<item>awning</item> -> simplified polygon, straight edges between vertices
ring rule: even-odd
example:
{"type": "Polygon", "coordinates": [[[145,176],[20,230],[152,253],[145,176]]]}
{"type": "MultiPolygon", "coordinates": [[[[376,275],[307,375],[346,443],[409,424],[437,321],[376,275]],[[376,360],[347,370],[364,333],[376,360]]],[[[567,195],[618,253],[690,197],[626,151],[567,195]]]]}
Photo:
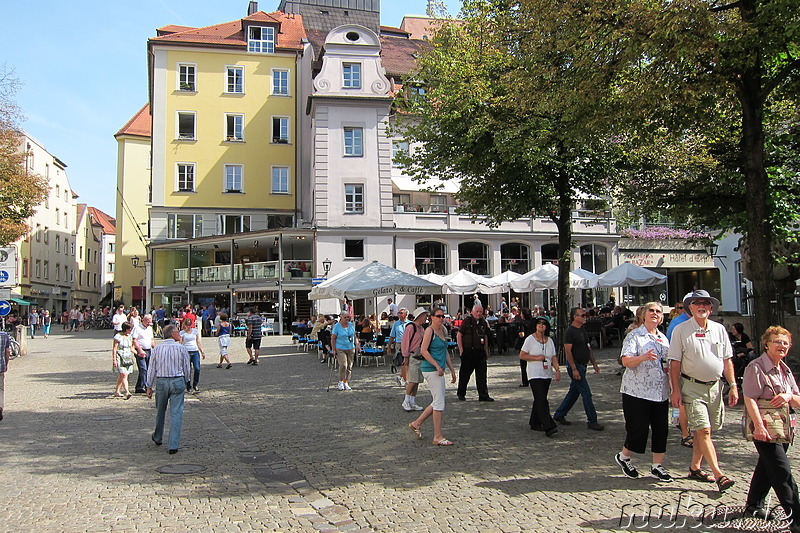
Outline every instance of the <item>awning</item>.
{"type": "Polygon", "coordinates": [[[21,305],[32,305],[32,303],[28,301],[21,299],[15,298],[11,298],[10,301],[18,304],[21,305]]]}

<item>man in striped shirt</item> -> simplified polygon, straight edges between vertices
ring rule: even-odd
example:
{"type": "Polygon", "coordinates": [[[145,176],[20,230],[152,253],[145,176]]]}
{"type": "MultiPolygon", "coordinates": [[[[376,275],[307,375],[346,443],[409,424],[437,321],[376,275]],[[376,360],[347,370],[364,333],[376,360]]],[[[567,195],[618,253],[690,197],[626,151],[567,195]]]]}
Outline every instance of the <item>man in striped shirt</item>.
{"type": "Polygon", "coordinates": [[[188,351],[185,346],[180,343],[180,331],[173,325],[168,325],[162,330],[165,341],[152,349],[150,360],[147,371],[146,389],[147,397],[151,399],[155,388],[156,394],[156,426],[151,438],[156,445],[160,446],[162,441],[166,410],[168,402],[170,409],[169,454],[177,453],[180,442],[184,405],[184,393],[190,378],[190,364],[188,351]]]}

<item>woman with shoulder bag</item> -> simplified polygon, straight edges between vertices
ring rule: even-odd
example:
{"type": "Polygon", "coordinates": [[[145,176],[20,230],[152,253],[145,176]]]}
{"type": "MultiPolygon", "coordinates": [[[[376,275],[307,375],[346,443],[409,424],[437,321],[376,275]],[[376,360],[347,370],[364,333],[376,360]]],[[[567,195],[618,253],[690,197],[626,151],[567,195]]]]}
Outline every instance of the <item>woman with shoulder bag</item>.
{"type": "Polygon", "coordinates": [[[112,348],[112,361],[114,371],[118,373],[114,395],[116,397],[124,396],[127,401],[131,396],[128,383],[128,376],[136,365],[133,350],[133,339],[130,333],[132,328],[130,323],[123,322],[119,333],[114,336],[112,348]],[[124,395],[119,393],[121,387],[124,391],[124,395]]]}
{"type": "MultiPolygon", "coordinates": [[[[797,485],[794,480],[786,453],[789,446],[789,442],[778,442],[777,435],[770,435],[767,422],[759,407],[759,400],[767,400],[772,408],[800,407],[800,391],[790,369],[783,360],[789,352],[792,337],[790,332],[780,326],[770,326],[762,336],[761,343],[765,352],[746,367],[742,387],[748,418],[753,421],[752,436],[759,458],[750,485],[746,503],[746,514],[766,519],[768,512],[765,508],[766,497],[772,487],[786,514],[791,519],[790,532],[800,532],[800,502],[797,485]]],[[[787,436],[791,434],[787,412],[787,417],[781,429],[787,436]]]]}

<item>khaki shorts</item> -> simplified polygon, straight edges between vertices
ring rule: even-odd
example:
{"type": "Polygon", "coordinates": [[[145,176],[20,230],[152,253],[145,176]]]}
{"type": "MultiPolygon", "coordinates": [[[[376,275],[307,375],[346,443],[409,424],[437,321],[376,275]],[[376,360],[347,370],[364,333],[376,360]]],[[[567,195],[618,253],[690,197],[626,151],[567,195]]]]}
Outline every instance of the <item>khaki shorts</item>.
{"type": "Polygon", "coordinates": [[[724,412],[723,397],[719,381],[711,385],[704,385],[680,378],[682,400],[685,406],[689,428],[694,431],[710,427],[713,431],[721,429],[724,419],[724,412]]]}
{"type": "Polygon", "coordinates": [[[422,362],[421,360],[415,359],[412,355],[409,359],[408,369],[406,378],[407,382],[416,383],[422,383],[424,379],[420,366],[422,362]]]}

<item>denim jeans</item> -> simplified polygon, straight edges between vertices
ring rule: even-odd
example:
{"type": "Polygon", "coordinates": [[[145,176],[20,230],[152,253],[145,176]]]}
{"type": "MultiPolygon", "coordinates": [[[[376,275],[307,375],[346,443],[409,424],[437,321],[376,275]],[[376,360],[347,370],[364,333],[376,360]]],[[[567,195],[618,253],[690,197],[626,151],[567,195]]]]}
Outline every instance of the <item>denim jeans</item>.
{"type": "Polygon", "coordinates": [[[153,440],[157,442],[162,442],[167,404],[169,403],[170,413],[169,442],[169,449],[179,449],[184,408],[185,380],[184,376],[175,378],[157,378],[155,386],[156,410],[156,426],[153,435],[153,440]]]}
{"type": "Polygon", "coordinates": [[[592,398],[592,394],[586,378],[587,366],[578,364],[575,365],[580,375],[581,380],[575,380],[572,376],[572,370],[567,363],[567,371],[571,381],[569,389],[563,401],[554,414],[554,418],[564,418],[577,401],[578,397],[582,397],[584,409],[587,417],[587,423],[592,424],[597,422],[597,413],[592,398]]]}
{"type": "Polygon", "coordinates": [[[151,350],[149,349],[142,350],[146,353],[146,358],[139,358],[137,354],[136,358],[138,369],[138,374],[137,381],[135,387],[135,391],[144,391],[146,387],[146,383],[147,368],[148,368],[151,350]]]}
{"type": "MultiPolygon", "coordinates": [[[[193,369],[193,377],[191,383],[192,387],[197,387],[199,382],[200,372],[200,351],[189,351],[190,361],[191,365],[193,369]]],[[[186,390],[190,390],[189,381],[186,384],[186,390]]]]}

